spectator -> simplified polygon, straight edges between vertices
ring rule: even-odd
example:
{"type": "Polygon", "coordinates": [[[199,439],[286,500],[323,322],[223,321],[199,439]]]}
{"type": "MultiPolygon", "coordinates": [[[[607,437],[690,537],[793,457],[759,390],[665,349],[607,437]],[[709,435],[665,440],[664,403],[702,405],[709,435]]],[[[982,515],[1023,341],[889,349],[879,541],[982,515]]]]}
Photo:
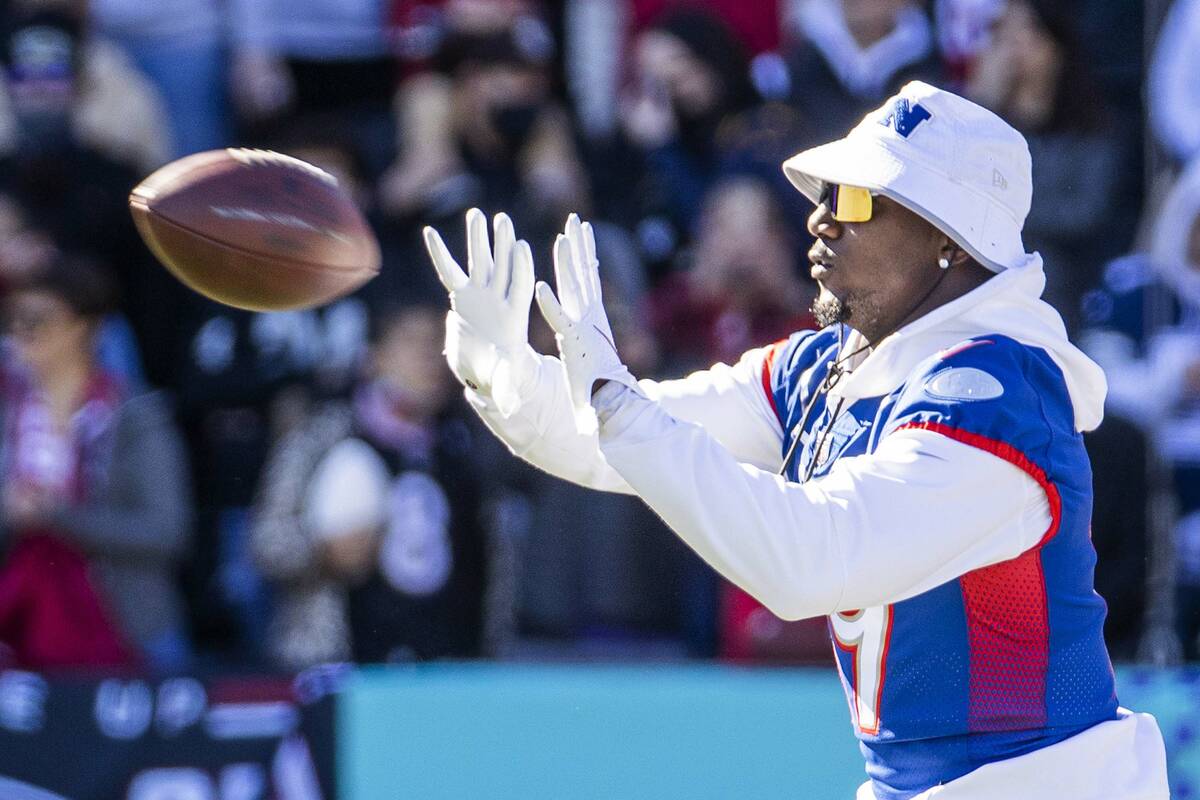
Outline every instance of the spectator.
{"type": "Polygon", "coordinates": [[[1150,68],[1148,83],[1148,100],[1150,121],[1160,143],[1167,152],[1178,161],[1187,163],[1200,151],[1200,64],[1200,0],[1175,0],[1162,26],[1150,68]]]}
{"type": "Polygon", "coordinates": [[[229,75],[233,104],[250,139],[286,128],[293,117],[332,113],[341,116],[370,167],[369,178],[375,179],[396,153],[392,102],[398,78],[398,65],[393,53],[387,4],[378,0],[231,0],[228,7],[232,51],[229,75]]]}
{"type": "MultiPolygon", "coordinates": [[[[50,237],[30,225],[28,214],[11,198],[0,193],[0,296],[5,296],[13,289],[20,286],[38,271],[47,267],[62,255],[50,237]]],[[[103,318],[95,338],[97,365],[117,377],[132,391],[142,391],[146,385],[141,353],[133,330],[126,316],[118,310],[114,310],[103,318]]]]}
{"type": "Polygon", "coordinates": [[[0,85],[0,153],[7,154],[32,147],[54,149],[69,134],[78,144],[146,173],[167,161],[169,154],[169,131],[167,114],[153,86],[135,69],[118,49],[89,35],[80,4],[57,3],[46,0],[9,0],[8,7],[0,18],[0,62],[5,70],[0,85]]]}
{"type": "Polygon", "coordinates": [[[381,314],[373,338],[370,375],[359,384],[351,404],[331,406],[281,442],[273,455],[261,489],[253,531],[253,547],[262,570],[276,584],[277,600],[268,646],[273,661],[294,670],[322,661],[351,658],[368,662],[478,656],[482,652],[483,604],[487,550],[481,518],[483,486],[472,464],[471,432],[461,416],[440,353],[443,329],[442,312],[433,307],[411,306],[381,314]]]}
{"type": "MultiPolygon", "coordinates": [[[[605,0],[569,0],[564,5],[564,49],[566,81],[583,133],[590,139],[608,138],[615,132],[618,91],[628,33],[639,34],[672,8],[688,4],[686,0],[630,0],[626,2],[609,2],[605,0]]],[[[739,0],[708,0],[703,6],[726,23],[742,45],[752,55],[751,74],[764,78],[766,86],[779,86],[787,82],[777,52],[781,46],[782,24],[781,1],[774,0],[746,3],[739,0]]]]}
{"type": "Polygon", "coordinates": [[[766,184],[754,178],[739,177],[718,184],[705,199],[691,269],[673,275],[654,291],[650,300],[655,331],[674,370],[701,368],[718,362],[733,363],[742,353],[813,325],[807,309],[815,295],[815,286],[800,277],[796,242],[780,208],[766,184]]]}
{"type": "Polygon", "coordinates": [[[226,146],[230,141],[225,48],[222,38],[222,12],[217,0],[168,0],[164,2],[147,2],[143,0],[90,0],[88,6],[91,22],[99,37],[118,44],[153,83],[163,99],[170,123],[171,136],[169,154],[172,159],[192,153],[226,146]]]}
{"type": "Polygon", "coordinates": [[[1104,101],[1074,41],[1071,18],[1058,5],[1041,0],[1010,0],[994,24],[989,45],[978,55],[966,88],[967,96],[1001,115],[1025,135],[1034,162],[1034,202],[1024,228],[1025,246],[1042,254],[1048,266],[1045,299],[1060,310],[1071,332],[1078,330],[1078,304],[1084,292],[1098,281],[1098,267],[1127,247],[1127,226],[1118,213],[1121,188],[1132,178],[1122,167],[1120,134],[1112,126],[1104,101]]]}
{"type": "Polygon", "coordinates": [[[1005,0],[935,0],[934,13],[939,48],[947,71],[947,78],[960,88],[964,84],[979,53],[987,47],[990,31],[995,21],[1003,11],[1005,0]]]}
{"type": "Polygon", "coordinates": [[[85,261],[59,261],[36,273],[8,297],[7,312],[13,347],[5,371],[2,413],[6,419],[0,480],[3,486],[3,527],[9,550],[0,583],[0,632],[27,665],[39,667],[115,666],[140,662],[155,671],[174,671],[186,667],[191,656],[175,574],[188,546],[191,513],[184,450],[164,399],[155,393],[131,397],[118,380],[94,362],[94,342],[102,317],[112,306],[105,274],[85,261]]]}
{"type": "MultiPolygon", "coordinates": [[[[739,0],[708,0],[703,5],[719,17],[736,35],[745,48],[754,55],[778,49],[781,39],[782,6],[786,4],[786,0],[764,0],[754,3],[746,3],[739,0]]],[[[639,27],[653,25],[656,19],[673,8],[687,5],[691,0],[630,0],[633,22],[639,27]]]]}
{"type": "Polygon", "coordinates": [[[408,82],[405,109],[406,152],[385,178],[382,195],[387,208],[406,221],[427,221],[453,216],[472,205],[506,209],[547,241],[571,208],[589,206],[587,177],[576,152],[569,116],[552,95],[555,43],[545,22],[522,3],[452,3],[446,15],[446,37],[435,64],[448,81],[431,76],[408,82]],[[488,12],[492,5],[519,9],[513,16],[488,12]]]}
{"type": "Polygon", "coordinates": [[[188,292],[174,306],[178,329],[171,337],[174,367],[168,384],[179,389],[180,419],[188,439],[198,505],[197,552],[187,565],[186,583],[197,637],[204,646],[237,664],[256,660],[268,615],[267,586],[254,566],[249,548],[249,511],[259,477],[279,423],[290,407],[286,391],[311,371],[324,339],[310,317],[302,313],[280,312],[257,314],[225,306],[188,292]]]}
{"type": "Polygon", "coordinates": [[[1173,472],[1180,504],[1180,517],[1175,530],[1178,553],[1180,608],[1177,619],[1187,654],[1195,658],[1200,627],[1200,502],[1200,163],[1192,164],[1179,179],[1156,216],[1151,251],[1116,260],[1105,269],[1103,286],[1088,295],[1083,306],[1086,328],[1080,340],[1086,351],[1105,369],[1109,383],[1108,406],[1111,411],[1135,422],[1149,434],[1153,445],[1173,472]]]}
{"type": "Polygon", "coordinates": [[[671,9],[636,39],[634,83],[622,106],[622,124],[638,173],[613,189],[621,193],[612,202],[628,207],[628,186],[638,186],[641,201],[632,209],[639,215],[626,221],[638,225],[642,249],[654,261],[663,262],[691,233],[699,216],[701,200],[720,175],[724,162],[733,145],[726,136],[733,121],[759,101],[751,82],[746,51],[720,19],[699,7],[671,9]]]}
{"type": "Polygon", "coordinates": [[[161,268],[150,269],[152,259],[137,235],[126,202],[130,188],[138,181],[138,170],[159,159],[162,153],[133,155],[124,136],[152,118],[138,97],[147,97],[133,73],[108,71],[102,58],[94,74],[92,53],[104,50],[84,36],[79,19],[64,11],[14,11],[0,19],[0,54],[5,70],[0,86],[0,201],[10,209],[15,225],[7,242],[5,271],[39,251],[87,252],[117,277],[123,312],[137,337],[151,382],[162,383],[167,361],[161,347],[173,323],[169,299],[179,286],[161,268]],[[105,136],[110,131],[117,133],[116,140],[105,136]],[[120,117],[132,115],[133,123],[120,117]],[[105,126],[91,125],[105,119],[105,126]]]}
{"type": "Polygon", "coordinates": [[[940,69],[934,53],[933,27],[918,3],[911,0],[792,0],[788,19],[797,39],[791,53],[793,102],[811,126],[811,143],[837,138],[904,83],[915,79],[940,84],[940,69]]]}

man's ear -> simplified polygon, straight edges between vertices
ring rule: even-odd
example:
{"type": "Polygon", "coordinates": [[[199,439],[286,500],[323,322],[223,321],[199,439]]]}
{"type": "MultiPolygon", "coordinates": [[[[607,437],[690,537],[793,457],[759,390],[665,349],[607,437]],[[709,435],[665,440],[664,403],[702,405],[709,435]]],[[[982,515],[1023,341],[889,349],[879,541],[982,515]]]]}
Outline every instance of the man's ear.
{"type": "Polygon", "coordinates": [[[951,268],[959,267],[968,262],[973,260],[970,255],[952,240],[947,237],[945,237],[939,250],[938,259],[945,259],[949,261],[951,268]]]}

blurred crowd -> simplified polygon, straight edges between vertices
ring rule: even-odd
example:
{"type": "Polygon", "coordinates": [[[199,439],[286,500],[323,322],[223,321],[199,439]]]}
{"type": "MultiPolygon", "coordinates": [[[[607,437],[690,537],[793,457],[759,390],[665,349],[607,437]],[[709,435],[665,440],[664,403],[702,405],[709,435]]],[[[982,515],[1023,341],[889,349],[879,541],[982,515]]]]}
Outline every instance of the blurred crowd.
{"type": "MultiPolygon", "coordinates": [[[[1024,242],[1047,258],[1048,298],[1111,379],[1108,420],[1088,441],[1095,465],[1097,586],[1109,603],[1108,637],[1116,658],[1134,659],[1152,624],[1195,657],[1200,623],[1200,159],[1200,0],[1175,0],[1161,21],[1138,0],[559,0],[0,0],[0,277],[5,327],[0,353],[0,661],[47,669],[298,669],[325,661],[391,662],[446,658],[720,657],[737,660],[828,662],[824,621],[784,624],[713,574],[633,498],[590,493],[522,466],[479,426],[440,357],[446,298],[422,249],[420,227],[435,224],[462,256],[464,210],[508,211],[547,278],[551,240],[572,210],[593,221],[614,333],[631,371],[643,377],[675,377],[811,326],[805,202],[779,171],[785,156],[841,135],[903,83],[919,77],[985,104],[1025,133],[1034,159],[1034,198],[1024,242]],[[186,290],[155,263],[134,232],[125,197],[141,177],[173,157],[230,145],[265,147],[306,159],[336,175],[372,222],[385,253],[382,275],[355,294],[315,311],[255,314],[220,306],[186,290]],[[1171,552],[1154,545],[1158,523],[1171,552]]],[[[535,318],[531,341],[552,353],[551,331],[535,318]]]]}

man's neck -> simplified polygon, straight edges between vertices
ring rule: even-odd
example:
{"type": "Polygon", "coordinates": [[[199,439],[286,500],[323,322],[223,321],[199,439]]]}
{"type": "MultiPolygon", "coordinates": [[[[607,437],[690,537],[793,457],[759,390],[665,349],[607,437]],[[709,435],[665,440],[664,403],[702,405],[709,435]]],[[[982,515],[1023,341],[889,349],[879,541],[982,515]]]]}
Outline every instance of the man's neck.
{"type": "Polygon", "coordinates": [[[962,297],[980,286],[994,276],[993,272],[974,262],[969,262],[943,272],[937,282],[924,298],[906,315],[894,322],[873,326],[868,330],[866,325],[860,332],[874,348],[885,338],[938,308],[962,297]]]}

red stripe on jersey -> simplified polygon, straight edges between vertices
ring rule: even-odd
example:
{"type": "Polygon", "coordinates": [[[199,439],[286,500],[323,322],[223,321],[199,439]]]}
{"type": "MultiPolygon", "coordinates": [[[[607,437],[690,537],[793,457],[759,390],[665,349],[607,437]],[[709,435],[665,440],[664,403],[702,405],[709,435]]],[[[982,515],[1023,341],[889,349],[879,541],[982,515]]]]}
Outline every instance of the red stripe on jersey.
{"type": "Polygon", "coordinates": [[[1048,502],[1051,519],[1049,526],[1035,547],[1044,546],[1058,531],[1061,521],[1061,500],[1058,490],[1048,478],[1043,470],[1031,461],[1020,451],[1008,444],[942,424],[931,422],[914,422],[900,426],[895,430],[918,429],[931,431],[990,453],[997,456],[1019,468],[1035,480],[1043,490],[1048,502]]]}
{"type": "Polygon", "coordinates": [[[1045,688],[1049,657],[1048,603],[1040,550],[1058,531],[1061,520],[1061,499],[1056,487],[1036,464],[1011,445],[937,423],[911,423],[897,429],[926,429],[997,455],[1030,475],[1045,492],[1052,517],[1046,532],[1034,547],[1014,559],[967,573],[959,578],[966,616],[969,651],[969,700],[968,723],[971,731],[997,731],[1041,727],[1046,721],[1045,688]]]}
{"type": "Polygon", "coordinates": [[[952,347],[939,353],[940,358],[944,360],[978,346],[994,344],[992,340],[978,340],[963,343],[952,347]]]}
{"type": "Polygon", "coordinates": [[[766,350],[761,377],[763,388],[769,403],[781,425],[785,424],[784,419],[777,405],[772,388],[772,369],[779,354],[788,343],[788,339],[783,339],[769,346],[766,350]]]}
{"type": "Polygon", "coordinates": [[[1049,630],[1045,584],[1039,549],[1035,547],[1015,559],[968,573],[959,579],[966,614],[969,651],[969,694],[968,725],[970,731],[1002,731],[1042,727],[1047,719],[1045,695],[1049,656],[1049,630]]]}

